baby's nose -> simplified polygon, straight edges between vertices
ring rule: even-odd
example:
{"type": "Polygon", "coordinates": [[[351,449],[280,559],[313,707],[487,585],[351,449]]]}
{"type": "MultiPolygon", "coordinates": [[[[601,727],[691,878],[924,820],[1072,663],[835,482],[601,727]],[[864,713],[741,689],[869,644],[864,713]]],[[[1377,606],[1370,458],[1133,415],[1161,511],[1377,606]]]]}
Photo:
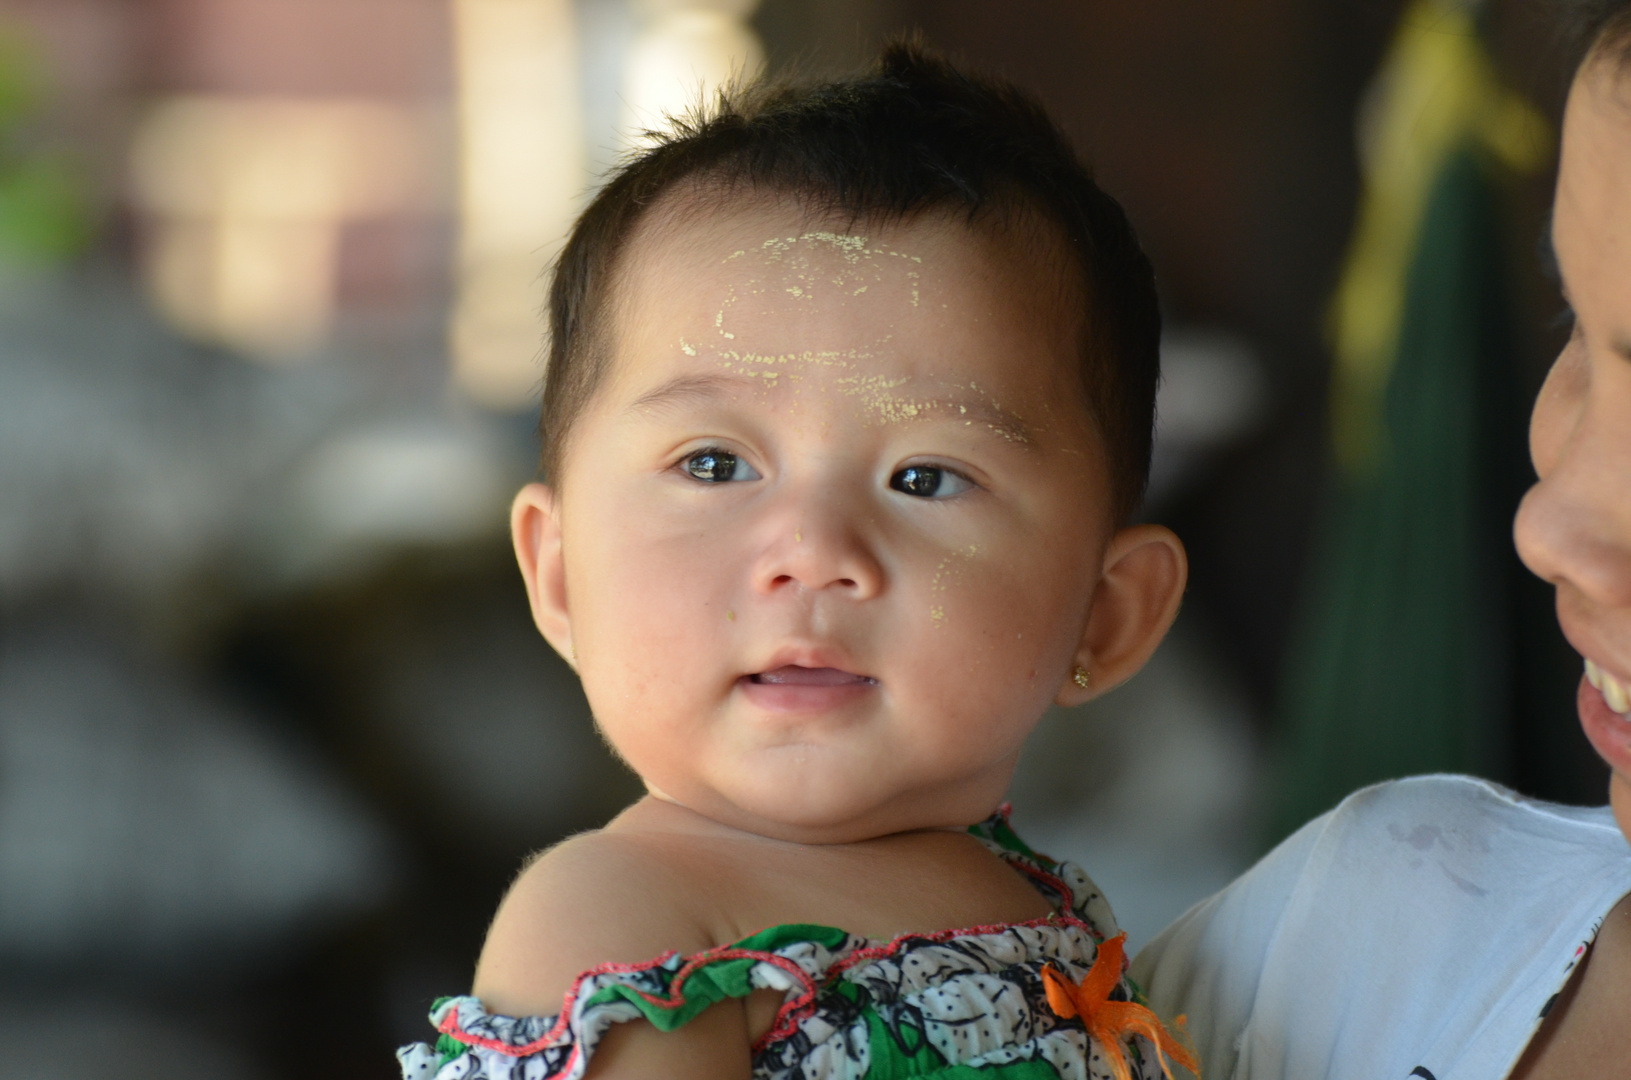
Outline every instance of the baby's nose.
{"type": "Polygon", "coordinates": [[[862,600],[878,595],[884,587],[884,570],[873,542],[862,525],[835,500],[824,500],[813,505],[805,502],[790,522],[781,525],[769,539],[759,557],[753,578],[756,589],[768,593],[794,588],[814,592],[827,590],[839,592],[851,599],[862,600]]]}

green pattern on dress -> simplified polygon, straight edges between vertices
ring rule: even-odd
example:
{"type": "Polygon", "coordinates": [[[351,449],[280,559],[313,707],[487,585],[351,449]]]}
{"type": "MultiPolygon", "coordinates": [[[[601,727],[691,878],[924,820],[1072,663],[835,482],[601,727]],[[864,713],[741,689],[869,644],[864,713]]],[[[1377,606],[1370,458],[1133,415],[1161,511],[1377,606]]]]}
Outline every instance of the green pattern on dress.
{"type": "MultiPolygon", "coordinates": [[[[660,1030],[673,1031],[685,1025],[710,1006],[725,1000],[745,997],[757,988],[751,982],[752,971],[763,961],[752,957],[719,959],[693,971],[678,988],[685,1001],[676,1007],[669,1007],[649,1001],[633,986],[618,984],[605,987],[588,998],[585,1004],[590,1008],[625,1001],[638,1009],[644,1018],[660,1030]]],[[[789,945],[812,942],[832,950],[840,948],[849,936],[845,931],[830,927],[808,924],[783,924],[759,932],[733,944],[729,949],[762,953],[775,953],[789,945]]],[[[668,996],[673,996],[674,986],[672,982],[667,985],[668,996]]]]}

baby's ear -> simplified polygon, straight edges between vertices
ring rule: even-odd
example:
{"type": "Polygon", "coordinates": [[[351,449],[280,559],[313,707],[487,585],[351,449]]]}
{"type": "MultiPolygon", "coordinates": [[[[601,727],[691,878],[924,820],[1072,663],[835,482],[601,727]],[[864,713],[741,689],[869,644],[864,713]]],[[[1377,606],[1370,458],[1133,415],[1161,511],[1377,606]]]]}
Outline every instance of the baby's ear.
{"type": "Polygon", "coordinates": [[[1137,525],[1118,532],[1107,546],[1102,572],[1072,672],[1067,673],[1055,702],[1065,706],[1079,705],[1126,680],[1143,666],[1165,635],[1176,617],[1187,581],[1187,556],[1181,541],[1167,528],[1156,525],[1137,525]]]}
{"type": "Polygon", "coordinates": [[[535,622],[543,636],[567,662],[575,667],[569,613],[567,608],[561,533],[557,500],[552,488],[540,483],[531,483],[522,488],[512,504],[511,517],[512,539],[535,622]]]}

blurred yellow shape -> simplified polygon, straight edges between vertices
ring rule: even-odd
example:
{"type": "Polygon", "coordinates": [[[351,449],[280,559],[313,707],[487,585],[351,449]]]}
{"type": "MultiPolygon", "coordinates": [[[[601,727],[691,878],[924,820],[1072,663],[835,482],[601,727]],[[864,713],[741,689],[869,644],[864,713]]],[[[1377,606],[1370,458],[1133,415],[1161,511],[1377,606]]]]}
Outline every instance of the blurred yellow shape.
{"type": "Polygon", "coordinates": [[[423,111],[373,102],[201,96],[173,98],[156,106],[140,123],[132,149],[132,178],[136,205],[150,217],[151,235],[144,251],[144,275],[159,308],[176,327],[197,338],[275,359],[301,356],[326,336],[334,311],[339,226],[347,219],[394,213],[423,205],[433,197],[426,162],[429,123],[423,111]]]}
{"type": "Polygon", "coordinates": [[[563,239],[588,182],[578,79],[578,51],[571,0],[453,0],[459,97],[460,153],[460,232],[458,290],[449,333],[455,383],[472,398],[494,409],[515,409],[530,401],[540,382],[543,335],[543,273],[563,239]]]}
{"type": "Polygon", "coordinates": [[[663,129],[667,116],[684,114],[706,99],[708,94],[739,76],[753,76],[764,62],[761,41],[745,21],[758,5],[758,0],[647,0],[638,6],[647,22],[632,46],[626,63],[624,85],[624,136],[637,141],[642,131],[663,129]]]}
{"type": "Polygon", "coordinates": [[[1351,471],[1364,471],[1383,450],[1382,401],[1392,366],[1404,308],[1408,273],[1430,190],[1449,156],[1470,144],[1484,149],[1510,168],[1526,172],[1543,165],[1551,151],[1549,127],[1533,105],[1501,84],[1464,2],[1457,0],[1416,0],[1402,16],[1400,29],[1372,88],[1361,118],[1360,141],[1363,188],[1359,218],[1329,316],[1336,364],[1333,373],[1333,436],[1339,464],[1351,471]]]}

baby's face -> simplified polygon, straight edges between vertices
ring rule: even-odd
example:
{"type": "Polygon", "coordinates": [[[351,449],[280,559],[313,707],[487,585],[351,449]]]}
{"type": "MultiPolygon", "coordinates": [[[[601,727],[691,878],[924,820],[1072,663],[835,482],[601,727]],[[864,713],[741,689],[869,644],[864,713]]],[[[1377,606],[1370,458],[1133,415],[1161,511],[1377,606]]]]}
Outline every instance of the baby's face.
{"type": "Polygon", "coordinates": [[[567,619],[556,643],[573,657],[601,729],[653,791],[727,824],[783,839],[835,843],[912,828],[966,824],[987,814],[1003,794],[1023,741],[1072,670],[1113,523],[1102,449],[1080,398],[1074,324],[1051,253],[935,216],[857,236],[826,232],[783,203],[705,216],[665,216],[635,237],[607,320],[611,367],[569,438],[555,503],[567,619]]]}

